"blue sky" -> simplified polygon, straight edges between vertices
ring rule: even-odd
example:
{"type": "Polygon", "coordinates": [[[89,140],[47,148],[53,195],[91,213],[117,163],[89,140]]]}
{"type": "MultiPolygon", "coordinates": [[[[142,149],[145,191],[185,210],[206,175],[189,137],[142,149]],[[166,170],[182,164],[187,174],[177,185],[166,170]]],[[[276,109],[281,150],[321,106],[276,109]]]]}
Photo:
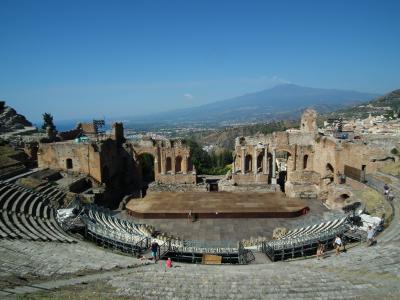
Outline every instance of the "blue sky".
{"type": "Polygon", "coordinates": [[[51,112],[56,119],[132,116],[207,103],[259,90],[287,82],[314,87],[349,89],[370,92],[383,93],[400,87],[400,1],[379,0],[339,1],[238,1],[151,1],[122,1],[0,0],[0,97],[32,120],[39,120],[43,111],[51,112]]]}

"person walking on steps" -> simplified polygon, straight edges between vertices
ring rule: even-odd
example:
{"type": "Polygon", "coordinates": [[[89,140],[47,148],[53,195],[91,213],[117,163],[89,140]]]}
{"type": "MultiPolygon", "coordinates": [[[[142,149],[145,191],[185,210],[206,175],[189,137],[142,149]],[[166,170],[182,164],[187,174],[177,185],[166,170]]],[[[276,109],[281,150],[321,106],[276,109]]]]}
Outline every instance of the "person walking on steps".
{"type": "Polygon", "coordinates": [[[383,189],[384,189],[384,195],[386,199],[388,198],[390,190],[390,188],[386,182],[383,189]]]}
{"type": "Polygon", "coordinates": [[[157,242],[155,241],[153,241],[150,248],[151,248],[152,256],[153,260],[154,258],[154,263],[158,262],[157,261],[159,246],[157,242]]]}
{"type": "Polygon", "coordinates": [[[334,241],[333,245],[336,251],[336,253],[334,254],[339,255],[340,253],[340,248],[342,245],[342,241],[339,235],[336,235],[336,237],[334,241]]]}
{"type": "Polygon", "coordinates": [[[324,244],[320,241],[318,241],[318,243],[316,255],[318,260],[319,260],[324,257],[324,252],[325,248],[324,244]]]}
{"type": "Polygon", "coordinates": [[[372,246],[374,243],[375,230],[371,227],[373,226],[368,226],[367,235],[367,246],[372,246]]]}

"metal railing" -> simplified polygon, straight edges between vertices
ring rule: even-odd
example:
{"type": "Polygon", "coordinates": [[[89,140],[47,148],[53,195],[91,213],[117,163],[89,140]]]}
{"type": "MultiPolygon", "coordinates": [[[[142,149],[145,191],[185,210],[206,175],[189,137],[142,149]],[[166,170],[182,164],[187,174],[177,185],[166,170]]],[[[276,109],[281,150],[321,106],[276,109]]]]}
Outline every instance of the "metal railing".
{"type": "Polygon", "coordinates": [[[324,244],[327,249],[332,246],[332,242],[335,238],[338,235],[342,236],[349,228],[347,224],[343,224],[336,228],[322,231],[308,235],[292,238],[280,240],[276,240],[271,242],[266,242],[262,243],[261,247],[261,251],[267,255],[272,261],[276,261],[296,258],[305,256],[314,255],[318,246],[318,242],[324,244]]]}

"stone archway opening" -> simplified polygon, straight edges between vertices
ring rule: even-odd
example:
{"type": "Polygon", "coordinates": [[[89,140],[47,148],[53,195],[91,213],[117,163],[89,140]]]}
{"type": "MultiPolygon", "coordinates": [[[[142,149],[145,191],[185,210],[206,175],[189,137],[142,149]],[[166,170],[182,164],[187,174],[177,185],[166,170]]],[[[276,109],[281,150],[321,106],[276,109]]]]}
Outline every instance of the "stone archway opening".
{"type": "Polygon", "coordinates": [[[304,155],[303,160],[303,169],[306,170],[307,169],[308,161],[308,155],[304,155]]]}
{"type": "Polygon", "coordinates": [[[69,159],[66,159],[66,169],[73,169],[73,162],[71,158],[67,158],[69,159]]]}
{"type": "Polygon", "coordinates": [[[183,169],[182,167],[182,163],[183,161],[181,156],[177,156],[175,159],[175,173],[181,173],[183,169]]]}
{"type": "Polygon", "coordinates": [[[263,151],[259,153],[257,157],[257,173],[262,173],[264,171],[263,168],[264,155],[264,151],[263,151]]]}
{"type": "Polygon", "coordinates": [[[245,172],[248,173],[252,172],[253,168],[252,163],[252,156],[249,154],[245,156],[245,172]]]}
{"type": "Polygon", "coordinates": [[[274,162],[276,165],[276,169],[278,173],[277,182],[278,186],[279,185],[282,192],[285,192],[285,184],[287,180],[289,170],[291,169],[291,155],[288,151],[282,150],[276,152],[276,161],[274,162]]]}
{"type": "Polygon", "coordinates": [[[325,178],[329,180],[328,184],[333,183],[334,181],[334,170],[333,166],[329,163],[327,163],[326,166],[326,174],[325,178]]]}
{"type": "Polygon", "coordinates": [[[149,153],[143,153],[138,156],[138,158],[140,167],[140,171],[142,179],[143,184],[146,186],[155,180],[154,163],[155,159],[153,155],[149,153]]]}
{"type": "Polygon", "coordinates": [[[166,160],[166,173],[172,173],[172,162],[171,157],[167,157],[166,160]]]}

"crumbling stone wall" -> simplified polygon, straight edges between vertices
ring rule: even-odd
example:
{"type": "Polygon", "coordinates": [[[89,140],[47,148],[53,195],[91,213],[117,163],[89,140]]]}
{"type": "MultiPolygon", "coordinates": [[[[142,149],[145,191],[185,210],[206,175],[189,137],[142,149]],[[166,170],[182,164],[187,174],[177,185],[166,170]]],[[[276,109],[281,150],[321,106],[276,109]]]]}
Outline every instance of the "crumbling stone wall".
{"type": "MultiPolygon", "coordinates": [[[[140,169],[139,156],[144,153],[152,154],[154,158],[154,172],[156,181],[162,183],[182,183],[191,184],[196,183],[196,172],[191,161],[191,155],[190,148],[181,140],[160,140],[146,139],[136,142],[125,142],[122,123],[114,123],[112,129],[112,133],[110,137],[96,142],[97,138],[88,142],[77,143],[74,141],[67,141],[52,143],[41,143],[39,147],[38,156],[38,164],[40,168],[46,168],[76,172],[86,174],[101,183],[112,185],[116,182],[122,182],[116,178],[125,178],[121,181],[126,184],[133,184],[140,189],[142,182],[142,175],[140,169]]],[[[88,133],[95,129],[92,124],[78,124],[83,133],[88,133]]]]}
{"type": "Polygon", "coordinates": [[[131,144],[134,149],[135,155],[135,160],[138,160],[138,156],[144,153],[151,154],[154,158],[154,169],[155,181],[161,183],[170,184],[175,183],[192,184],[196,184],[196,172],[191,160],[191,155],[190,148],[181,140],[160,140],[146,139],[131,144]]]}
{"type": "Polygon", "coordinates": [[[38,158],[38,164],[39,168],[48,168],[58,170],[72,171],[74,172],[87,174],[99,182],[103,181],[101,171],[102,167],[102,163],[99,150],[99,145],[96,143],[91,143],[79,144],[72,142],[60,142],[56,143],[42,143],[39,145],[38,158]]]}
{"type": "Polygon", "coordinates": [[[342,140],[325,136],[317,136],[316,112],[312,110],[306,110],[303,114],[299,130],[291,130],[264,135],[258,135],[247,137],[238,137],[235,141],[235,147],[232,179],[235,184],[260,184],[276,183],[277,174],[276,157],[277,153],[287,152],[285,192],[289,195],[294,196],[302,192],[313,192],[317,193],[331,183],[339,183],[340,175],[344,173],[344,166],[347,165],[360,170],[364,174],[372,173],[395,158],[390,154],[390,150],[398,146],[398,138],[388,137],[373,138],[369,137],[363,140],[342,140]],[[262,164],[256,159],[262,154],[262,164]]]}
{"type": "Polygon", "coordinates": [[[308,133],[315,134],[318,132],[317,121],[317,114],[315,110],[313,109],[306,109],[303,113],[301,119],[300,130],[303,132],[308,133]]]}

